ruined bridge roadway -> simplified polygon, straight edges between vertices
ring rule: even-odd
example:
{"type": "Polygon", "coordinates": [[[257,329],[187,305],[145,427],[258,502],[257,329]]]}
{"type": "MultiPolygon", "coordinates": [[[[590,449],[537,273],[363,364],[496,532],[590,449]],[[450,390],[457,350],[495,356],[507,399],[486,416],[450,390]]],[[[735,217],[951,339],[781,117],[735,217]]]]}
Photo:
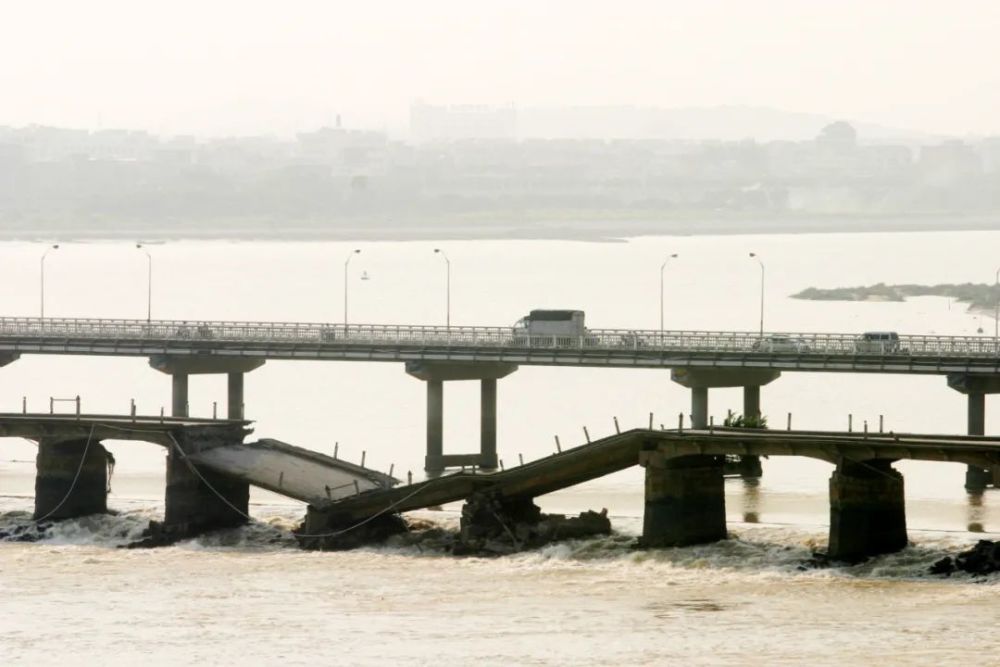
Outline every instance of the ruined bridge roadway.
{"type": "Polygon", "coordinates": [[[903,459],[962,463],[986,468],[1000,464],[1000,439],[987,437],[907,434],[875,434],[811,431],[782,431],[716,428],[711,430],[659,430],[635,429],[601,439],[504,471],[489,473],[460,472],[418,483],[317,504],[312,508],[340,523],[362,520],[391,507],[393,512],[403,512],[465,499],[478,491],[489,490],[507,498],[532,498],[588,481],[640,464],[643,456],[677,457],[699,455],[807,456],[836,464],[844,461],[897,460],[903,459]]]}
{"type": "Polygon", "coordinates": [[[272,439],[242,442],[251,431],[249,422],[241,420],[221,420],[151,416],[15,414],[0,414],[0,437],[17,437],[33,440],[96,442],[107,440],[125,440],[149,442],[168,448],[180,447],[191,463],[234,479],[310,504],[320,503],[370,490],[390,488],[397,481],[384,473],[272,439]]]}
{"type": "Polygon", "coordinates": [[[509,327],[460,327],[302,323],[39,318],[0,318],[0,351],[6,363],[24,354],[134,356],[232,359],[236,358],[408,362],[480,362],[528,365],[596,367],[762,369],[777,371],[1000,375],[1000,343],[991,337],[900,335],[898,344],[875,346],[860,344],[857,333],[780,333],[687,331],[647,331],[616,329],[594,329],[579,337],[527,336],[509,327]],[[775,336],[788,337],[793,343],[771,344],[775,336]]]}

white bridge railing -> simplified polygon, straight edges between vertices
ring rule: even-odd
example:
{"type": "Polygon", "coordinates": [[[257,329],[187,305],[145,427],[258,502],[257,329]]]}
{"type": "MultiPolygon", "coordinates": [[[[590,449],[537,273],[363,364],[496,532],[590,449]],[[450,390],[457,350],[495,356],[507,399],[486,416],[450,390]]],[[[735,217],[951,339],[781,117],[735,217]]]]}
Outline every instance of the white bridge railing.
{"type": "Polygon", "coordinates": [[[353,324],[155,320],[36,318],[0,318],[0,342],[43,345],[58,341],[116,341],[133,344],[155,341],[198,342],[209,347],[236,344],[280,345],[295,344],[372,347],[409,347],[546,350],[554,352],[595,351],[641,354],[655,352],[741,353],[784,356],[852,355],[947,357],[1000,357],[1000,342],[991,336],[899,335],[898,340],[878,341],[864,339],[861,334],[813,333],[736,332],[593,329],[580,336],[531,336],[513,327],[461,327],[353,324]]]}

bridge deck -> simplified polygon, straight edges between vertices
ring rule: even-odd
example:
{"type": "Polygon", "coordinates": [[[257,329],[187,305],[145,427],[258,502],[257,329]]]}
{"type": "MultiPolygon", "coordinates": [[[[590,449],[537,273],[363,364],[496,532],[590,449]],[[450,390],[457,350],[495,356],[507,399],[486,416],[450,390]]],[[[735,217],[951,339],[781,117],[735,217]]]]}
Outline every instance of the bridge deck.
{"type": "Polygon", "coordinates": [[[502,362],[529,365],[661,368],[695,367],[760,368],[788,371],[859,372],[929,374],[966,373],[1000,374],[1000,340],[982,336],[903,335],[890,343],[870,343],[851,333],[781,333],[591,329],[580,337],[529,336],[509,327],[449,327],[292,323],[79,319],[0,318],[0,351],[9,355],[36,354],[147,356],[157,355],[400,362],[414,361],[502,362]]]}
{"type": "Polygon", "coordinates": [[[84,441],[131,440],[150,442],[171,449],[179,446],[193,463],[251,484],[311,504],[322,503],[367,491],[390,488],[398,481],[383,473],[272,439],[249,442],[242,442],[250,432],[250,422],[241,420],[219,420],[150,416],[17,414],[0,414],[0,437],[18,437],[33,440],[51,439],[84,441]]]}
{"type": "Polygon", "coordinates": [[[637,429],[618,434],[504,471],[485,474],[460,473],[384,491],[375,491],[314,506],[346,522],[364,519],[391,506],[394,511],[401,512],[462,500],[477,491],[489,489],[507,497],[535,497],[597,478],[639,464],[641,455],[670,457],[700,454],[713,455],[736,454],[773,456],[790,455],[818,458],[833,463],[843,460],[900,459],[958,462],[984,467],[1000,464],[1000,440],[983,437],[904,434],[871,434],[801,431],[778,431],[735,429],[668,431],[637,429]]]}

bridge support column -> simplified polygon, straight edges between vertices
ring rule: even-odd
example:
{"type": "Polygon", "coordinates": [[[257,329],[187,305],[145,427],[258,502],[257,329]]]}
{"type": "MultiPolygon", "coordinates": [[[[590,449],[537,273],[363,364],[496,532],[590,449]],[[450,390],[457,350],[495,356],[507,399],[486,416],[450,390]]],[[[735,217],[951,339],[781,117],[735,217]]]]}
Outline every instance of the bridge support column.
{"type": "Polygon", "coordinates": [[[172,377],[172,415],[176,417],[190,417],[188,393],[189,375],[226,374],[228,382],[228,406],[227,415],[229,419],[244,419],[244,374],[264,365],[264,360],[250,357],[181,356],[155,355],[148,360],[151,367],[172,377]]]}
{"type": "Polygon", "coordinates": [[[430,476],[440,475],[447,467],[472,466],[487,469],[498,468],[497,441],[497,380],[517,370],[517,365],[498,362],[406,362],[406,373],[427,383],[427,436],[425,464],[425,472],[430,476]],[[449,381],[463,381],[476,380],[481,382],[480,452],[471,454],[445,454],[443,444],[443,383],[449,381]]]}
{"type": "Polygon", "coordinates": [[[430,380],[426,382],[427,388],[427,420],[426,443],[425,470],[429,475],[438,475],[444,471],[445,467],[443,456],[443,382],[439,380],[430,380]]]}
{"type": "Polygon", "coordinates": [[[227,418],[231,420],[240,420],[244,419],[244,372],[231,372],[227,374],[228,384],[227,418]]]}
{"type": "MultiPolygon", "coordinates": [[[[967,435],[985,435],[985,394],[1000,393],[1000,375],[984,375],[948,374],[947,379],[949,387],[967,395],[967,435]]],[[[996,479],[992,471],[975,466],[969,465],[966,472],[965,488],[969,491],[982,491],[992,482],[997,487],[1000,479],[996,479]]]]}
{"type": "Polygon", "coordinates": [[[862,462],[841,461],[830,480],[830,527],[828,556],[834,560],[856,562],[871,556],[898,551],[906,547],[908,542],[906,529],[903,476],[891,467],[891,460],[871,460],[862,462]]]}
{"type": "Polygon", "coordinates": [[[723,473],[723,457],[699,455],[666,458],[658,452],[649,452],[640,459],[646,470],[644,519],[641,545],[647,547],[683,546],[717,541],[727,538],[723,473]]]}
{"type": "Polygon", "coordinates": [[[761,418],[760,399],[760,393],[761,387],[758,385],[748,385],[743,387],[743,417],[757,419],[761,418]]]}
{"type": "Polygon", "coordinates": [[[493,378],[481,379],[481,423],[480,466],[489,469],[496,469],[498,465],[497,448],[497,380],[493,378]]]}
{"type": "Polygon", "coordinates": [[[97,441],[76,440],[55,442],[43,440],[39,443],[36,466],[34,519],[64,519],[107,512],[107,497],[109,454],[105,448],[97,441]]]}
{"type": "Polygon", "coordinates": [[[691,387],[691,394],[692,405],[691,410],[691,426],[695,429],[704,429],[708,427],[708,387],[691,387]]]}
{"type": "Polygon", "coordinates": [[[191,536],[210,530],[238,526],[247,522],[245,516],[248,512],[249,490],[248,483],[200,468],[196,474],[176,449],[171,449],[167,459],[164,531],[176,535],[191,536]]]}
{"type": "Polygon", "coordinates": [[[172,404],[171,415],[175,417],[188,417],[188,374],[177,373],[171,376],[172,384],[172,404]]]}

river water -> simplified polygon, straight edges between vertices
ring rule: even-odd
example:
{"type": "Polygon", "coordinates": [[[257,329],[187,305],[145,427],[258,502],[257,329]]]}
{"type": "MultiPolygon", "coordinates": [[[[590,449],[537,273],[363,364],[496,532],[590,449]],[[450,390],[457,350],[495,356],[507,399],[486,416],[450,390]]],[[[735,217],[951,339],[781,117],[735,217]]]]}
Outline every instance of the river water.
{"type": "MultiPolygon", "coordinates": [[[[637,468],[537,500],[545,511],[609,510],[616,534],[500,559],[452,558],[427,548],[393,544],[346,553],[301,553],[287,532],[304,513],[302,505],[261,491],[251,495],[254,525],[151,551],[117,550],[162,513],[164,452],[151,444],[109,442],[118,463],[109,503],[119,514],[64,522],[36,543],[0,542],[0,664],[87,664],[596,664],[838,663],[939,664],[991,660],[999,645],[1000,579],[936,578],[924,574],[931,562],[983,538],[1000,538],[1000,490],[967,496],[960,464],[903,462],[910,548],[854,567],[811,569],[802,565],[826,543],[828,463],[796,458],[769,458],[759,485],[727,481],[727,510],[733,539],[711,546],[643,552],[630,547],[642,524],[642,471],[637,468]]],[[[993,278],[1000,232],[647,237],[620,243],[509,241],[343,243],[183,242],[151,245],[153,318],[342,322],[344,259],[357,247],[349,268],[349,320],[354,323],[442,324],[446,316],[444,248],[451,262],[451,322],[456,325],[508,325],[534,307],[583,309],[590,327],[652,329],[659,326],[659,267],[666,256],[678,253],[664,271],[666,328],[755,330],[758,326],[761,270],[749,251],[765,261],[765,329],[779,331],[993,334],[993,321],[967,312],[964,305],[929,296],[904,303],[807,302],[788,298],[802,288],[891,283],[987,282],[993,278]]],[[[246,412],[260,435],[340,456],[419,476],[423,454],[424,386],[393,363],[270,362],[246,379],[246,412]]],[[[551,454],[556,434],[564,447],[613,432],[615,416],[623,428],[675,421],[689,410],[688,394],[663,371],[524,367],[499,383],[499,449],[508,464],[551,454]]],[[[762,408],[774,426],[822,429],[844,429],[848,419],[897,431],[963,433],[965,401],[938,377],[788,373],[762,391],[762,408]]],[[[48,410],[49,399],[80,396],[84,412],[125,412],[134,398],[140,413],[155,414],[169,403],[170,379],[149,368],[144,359],[26,357],[0,370],[0,411],[48,410]]],[[[46,316],[146,317],[146,257],[130,243],[65,244],[45,259],[46,316]]],[[[5,438],[0,441],[0,529],[28,525],[32,499],[34,444],[5,438]]],[[[7,315],[36,315],[39,308],[39,244],[5,243],[0,300],[7,315]]],[[[454,382],[445,389],[445,452],[474,451],[478,446],[478,385],[454,382]]],[[[225,378],[192,378],[190,404],[195,417],[224,410],[225,378]]],[[[741,392],[713,389],[709,408],[717,420],[740,407],[741,392]]],[[[457,524],[457,505],[418,515],[448,527],[457,524]]],[[[1000,399],[987,398],[987,433],[1000,430],[1000,399]]]]}

